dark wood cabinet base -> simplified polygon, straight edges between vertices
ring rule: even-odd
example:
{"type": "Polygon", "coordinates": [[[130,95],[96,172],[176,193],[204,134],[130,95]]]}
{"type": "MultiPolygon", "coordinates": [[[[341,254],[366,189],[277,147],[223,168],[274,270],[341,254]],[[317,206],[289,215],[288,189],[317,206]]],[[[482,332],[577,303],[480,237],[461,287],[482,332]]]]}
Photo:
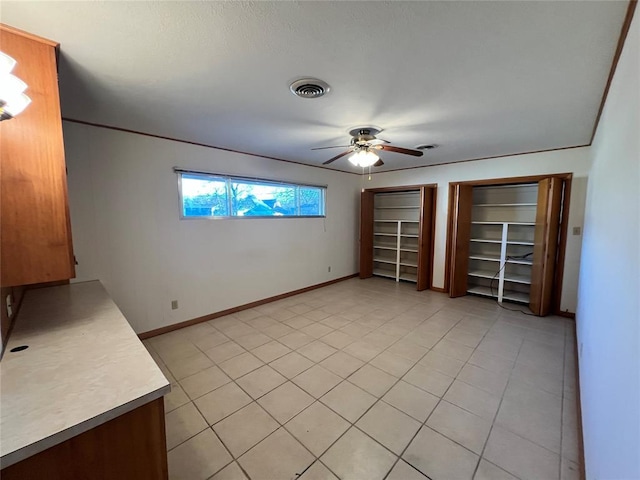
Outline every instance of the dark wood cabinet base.
{"type": "Polygon", "coordinates": [[[100,479],[139,480],[168,479],[163,397],[161,397],[99,426],[4,469],[0,473],[1,480],[39,480],[100,479]]]}

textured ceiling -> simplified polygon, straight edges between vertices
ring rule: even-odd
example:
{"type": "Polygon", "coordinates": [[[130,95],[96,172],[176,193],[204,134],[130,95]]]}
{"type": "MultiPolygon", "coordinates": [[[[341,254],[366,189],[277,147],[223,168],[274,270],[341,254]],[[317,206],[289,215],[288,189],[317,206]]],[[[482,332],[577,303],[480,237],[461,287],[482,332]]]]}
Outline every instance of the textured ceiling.
{"type": "MultiPolygon", "coordinates": [[[[627,1],[483,2],[401,2],[56,2],[2,1],[1,22],[61,42],[60,82],[64,117],[317,165],[341,150],[310,151],[312,147],[349,143],[348,130],[358,125],[374,125],[385,129],[380,136],[405,148],[432,142],[441,146],[419,158],[383,152],[385,170],[589,144],[627,7],[627,1]],[[289,83],[302,76],[320,77],[333,87],[330,93],[317,100],[300,99],[288,92],[289,83]]],[[[344,156],[330,167],[355,172],[344,156]]]]}

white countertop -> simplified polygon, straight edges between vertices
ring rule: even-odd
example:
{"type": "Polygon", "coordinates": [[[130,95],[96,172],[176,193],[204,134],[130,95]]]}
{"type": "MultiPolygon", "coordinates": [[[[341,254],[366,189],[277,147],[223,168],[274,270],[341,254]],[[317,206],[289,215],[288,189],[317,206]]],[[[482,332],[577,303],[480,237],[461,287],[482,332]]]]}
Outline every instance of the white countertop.
{"type": "Polygon", "coordinates": [[[171,389],[168,382],[120,311],[98,281],[61,286],[27,291],[0,365],[0,467],[6,467],[119,416],[166,394],[171,389]],[[14,353],[9,350],[22,345],[29,345],[28,349],[14,353]]]}

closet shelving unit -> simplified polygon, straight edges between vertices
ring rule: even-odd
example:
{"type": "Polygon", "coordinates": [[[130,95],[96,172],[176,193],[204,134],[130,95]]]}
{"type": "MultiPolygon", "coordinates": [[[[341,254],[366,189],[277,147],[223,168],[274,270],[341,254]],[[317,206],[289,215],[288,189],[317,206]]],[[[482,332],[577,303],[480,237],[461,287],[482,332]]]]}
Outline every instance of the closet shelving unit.
{"type": "Polygon", "coordinates": [[[538,183],[529,184],[474,187],[471,223],[471,234],[469,252],[468,293],[496,298],[500,303],[504,300],[527,304],[531,301],[529,297],[534,239],[538,183]],[[510,258],[521,257],[528,253],[532,254],[524,258],[510,258]]]}
{"type": "Polygon", "coordinates": [[[416,283],[419,291],[429,287],[431,272],[430,266],[433,199],[435,188],[421,186],[406,190],[397,190],[383,189],[383,191],[368,190],[362,191],[361,246],[361,261],[360,274],[361,278],[367,278],[374,275],[391,279],[416,283]]]}
{"type": "Polygon", "coordinates": [[[399,192],[379,193],[374,196],[374,240],[373,275],[413,282],[417,282],[419,225],[420,213],[420,191],[410,191],[408,192],[399,192]]]}
{"type": "Polygon", "coordinates": [[[563,178],[555,177],[539,177],[528,182],[509,182],[501,179],[492,184],[485,181],[479,184],[463,183],[450,185],[451,204],[449,256],[449,292],[452,297],[471,294],[495,298],[500,302],[509,301],[529,305],[531,311],[538,315],[550,314],[552,300],[554,296],[554,274],[559,242],[560,220],[566,183],[571,176],[563,178]]]}

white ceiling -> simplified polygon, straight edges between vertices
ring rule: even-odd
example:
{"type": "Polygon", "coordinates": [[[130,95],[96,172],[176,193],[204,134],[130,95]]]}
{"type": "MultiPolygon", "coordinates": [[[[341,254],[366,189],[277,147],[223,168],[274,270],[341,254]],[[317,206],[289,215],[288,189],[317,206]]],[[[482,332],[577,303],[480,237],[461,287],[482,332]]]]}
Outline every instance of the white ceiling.
{"type": "MultiPolygon", "coordinates": [[[[312,147],[348,144],[348,130],[358,125],[375,125],[385,129],[380,137],[409,148],[430,142],[441,146],[419,158],[382,152],[385,170],[589,144],[627,7],[627,1],[489,2],[485,1],[353,2],[16,2],[2,1],[2,22],[61,43],[60,82],[64,117],[208,144],[237,150],[318,165],[341,150],[310,151],[312,147]],[[297,98],[288,91],[289,83],[303,75],[324,79],[332,87],[330,94],[315,100],[297,98]]],[[[355,172],[344,156],[330,167],[355,172]]]]}

